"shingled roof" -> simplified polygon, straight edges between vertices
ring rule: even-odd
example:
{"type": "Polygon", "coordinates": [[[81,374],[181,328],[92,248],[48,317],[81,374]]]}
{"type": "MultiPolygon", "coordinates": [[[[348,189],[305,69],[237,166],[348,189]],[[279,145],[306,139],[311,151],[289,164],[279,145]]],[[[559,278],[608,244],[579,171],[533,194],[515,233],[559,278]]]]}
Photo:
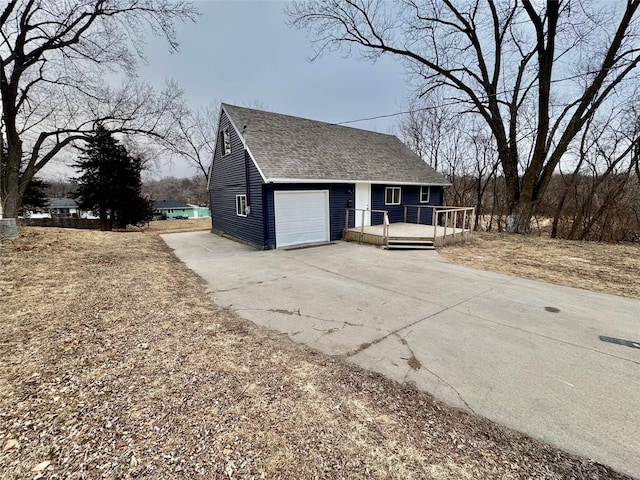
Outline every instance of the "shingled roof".
{"type": "Polygon", "coordinates": [[[169,209],[188,209],[193,207],[180,201],[172,200],[158,200],[153,202],[153,206],[154,210],[169,209]]]}
{"type": "Polygon", "coordinates": [[[424,162],[395,136],[281,114],[224,104],[222,107],[240,135],[266,182],[284,182],[313,181],[332,182],[336,181],[431,185],[450,185],[445,178],[424,162]]]}

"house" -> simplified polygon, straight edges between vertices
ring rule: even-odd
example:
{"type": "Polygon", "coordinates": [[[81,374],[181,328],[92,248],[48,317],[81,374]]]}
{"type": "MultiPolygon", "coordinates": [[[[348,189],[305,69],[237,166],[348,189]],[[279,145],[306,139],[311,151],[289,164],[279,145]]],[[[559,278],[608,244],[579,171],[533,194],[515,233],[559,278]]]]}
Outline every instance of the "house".
{"type": "MultiPolygon", "coordinates": [[[[382,224],[384,215],[374,210],[386,211],[390,222],[403,222],[406,205],[437,206],[443,203],[443,188],[449,185],[446,179],[425,163],[395,136],[222,103],[215,152],[210,172],[209,189],[213,232],[265,249],[341,239],[346,225],[346,211],[351,209],[348,227],[382,224]]],[[[431,209],[426,208],[419,223],[431,224],[431,209]]]]}
{"type": "Polygon", "coordinates": [[[75,199],[68,198],[47,198],[47,206],[33,211],[29,210],[24,212],[24,216],[27,218],[39,219],[37,218],[81,218],[82,213],[75,199]]]}
{"type": "Polygon", "coordinates": [[[209,216],[209,209],[206,207],[201,207],[196,205],[188,204],[173,200],[162,200],[160,201],[154,201],[153,206],[154,215],[165,218],[204,218],[209,216]]]}
{"type": "Polygon", "coordinates": [[[93,212],[82,210],[75,199],[69,198],[47,198],[47,206],[33,210],[24,210],[24,218],[37,219],[43,219],[60,218],[64,219],[68,218],[91,219],[97,219],[98,217],[93,214],[93,212]]]}
{"type": "Polygon", "coordinates": [[[49,198],[49,205],[48,209],[51,217],[74,218],[80,218],[82,213],[75,199],[68,198],[49,198]]]}

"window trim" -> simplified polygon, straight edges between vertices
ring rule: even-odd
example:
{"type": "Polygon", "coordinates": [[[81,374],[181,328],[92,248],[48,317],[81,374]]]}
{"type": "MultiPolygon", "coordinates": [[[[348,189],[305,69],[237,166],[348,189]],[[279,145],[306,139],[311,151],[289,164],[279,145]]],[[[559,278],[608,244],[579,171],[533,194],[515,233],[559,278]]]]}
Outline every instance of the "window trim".
{"type": "Polygon", "coordinates": [[[430,186],[421,186],[420,189],[420,203],[429,203],[430,201],[430,186]],[[427,189],[427,199],[425,200],[423,200],[423,193],[424,189],[427,189]]]}
{"type": "Polygon", "coordinates": [[[237,195],[235,196],[236,200],[236,215],[242,217],[247,217],[247,195],[245,194],[240,194],[242,195],[237,195]],[[242,198],[244,198],[244,208],[242,208],[242,198]]]}
{"type": "MultiPolygon", "coordinates": [[[[401,187],[397,186],[393,186],[389,187],[385,187],[385,205],[401,205],[402,198],[402,194],[401,187]],[[393,192],[398,191],[398,198],[397,203],[395,202],[388,202],[388,191],[390,190],[393,192]]],[[[392,201],[394,198],[396,193],[392,193],[392,201]]]]}
{"type": "Polygon", "coordinates": [[[221,133],[222,147],[222,156],[226,156],[231,154],[232,152],[231,146],[230,131],[229,127],[228,126],[224,128],[223,128],[221,133]]]}

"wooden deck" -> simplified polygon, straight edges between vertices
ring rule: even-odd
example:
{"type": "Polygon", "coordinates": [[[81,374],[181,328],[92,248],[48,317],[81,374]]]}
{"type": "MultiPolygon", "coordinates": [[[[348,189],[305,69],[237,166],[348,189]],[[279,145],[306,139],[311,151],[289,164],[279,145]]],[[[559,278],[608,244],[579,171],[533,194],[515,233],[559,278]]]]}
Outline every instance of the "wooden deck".
{"type": "MultiPolygon", "coordinates": [[[[415,241],[427,243],[432,242],[433,246],[442,246],[451,243],[466,241],[471,238],[471,230],[467,229],[409,223],[391,223],[388,228],[389,242],[398,241],[415,241]]],[[[387,245],[383,225],[373,225],[361,227],[345,229],[343,233],[344,240],[383,246],[387,245]]]]}

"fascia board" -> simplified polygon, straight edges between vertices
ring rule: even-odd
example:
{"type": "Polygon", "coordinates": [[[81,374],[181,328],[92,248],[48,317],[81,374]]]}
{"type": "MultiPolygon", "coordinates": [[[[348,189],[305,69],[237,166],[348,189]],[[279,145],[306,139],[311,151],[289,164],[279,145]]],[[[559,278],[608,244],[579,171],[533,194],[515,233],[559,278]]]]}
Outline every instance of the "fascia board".
{"type": "Polygon", "coordinates": [[[452,185],[451,183],[436,183],[414,182],[388,181],[371,180],[369,179],[365,180],[361,179],[357,180],[349,179],[312,179],[282,178],[270,178],[265,179],[265,183],[279,183],[288,184],[297,183],[306,184],[319,183],[323,184],[350,183],[363,183],[376,184],[393,185],[428,186],[437,186],[448,187],[452,185]]]}
{"type": "Polygon", "coordinates": [[[258,164],[254,156],[248,146],[241,132],[238,128],[233,119],[226,110],[223,105],[222,108],[227,116],[231,124],[241,140],[243,144],[244,149],[248,152],[251,159],[254,165],[260,174],[263,181],[266,183],[267,181],[265,176],[258,164]]]}

